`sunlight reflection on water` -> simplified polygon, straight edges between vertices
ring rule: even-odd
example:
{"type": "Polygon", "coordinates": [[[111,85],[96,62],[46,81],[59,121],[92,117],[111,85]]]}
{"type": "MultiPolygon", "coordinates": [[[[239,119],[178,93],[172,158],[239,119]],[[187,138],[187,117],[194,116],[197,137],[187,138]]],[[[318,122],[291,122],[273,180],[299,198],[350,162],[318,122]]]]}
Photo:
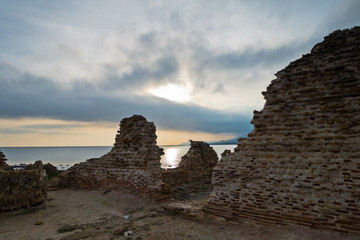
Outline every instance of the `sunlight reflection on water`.
{"type": "Polygon", "coordinates": [[[164,151],[165,155],[162,156],[161,163],[161,167],[165,169],[172,168],[176,168],[178,165],[181,159],[180,150],[180,148],[175,148],[171,147],[169,148],[165,148],[164,151]]]}
{"type": "MultiPolygon", "coordinates": [[[[164,150],[165,154],[161,156],[161,168],[166,169],[170,169],[178,167],[178,166],[181,161],[182,156],[184,156],[188,151],[190,147],[191,146],[161,146],[164,150]]],[[[233,151],[236,146],[237,145],[212,145],[213,148],[217,153],[220,158],[221,153],[226,149],[233,151]]]]}
{"type": "MultiPolygon", "coordinates": [[[[110,145],[105,147],[2,147],[1,149],[8,159],[7,163],[10,165],[25,164],[33,163],[37,160],[41,160],[45,163],[51,163],[59,169],[64,170],[78,163],[86,161],[86,159],[100,157],[110,151],[112,147],[110,145]]],[[[161,146],[164,150],[165,155],[161,155],[161,168],[168,169],[178,167],[182,157],[188,152],[190,146],[174,146],[164,145],[161,146]]],[[[233,150],[237,145],[212,145],[213,149],[217,152],[218,156],[226,149],[233,150]]]]}

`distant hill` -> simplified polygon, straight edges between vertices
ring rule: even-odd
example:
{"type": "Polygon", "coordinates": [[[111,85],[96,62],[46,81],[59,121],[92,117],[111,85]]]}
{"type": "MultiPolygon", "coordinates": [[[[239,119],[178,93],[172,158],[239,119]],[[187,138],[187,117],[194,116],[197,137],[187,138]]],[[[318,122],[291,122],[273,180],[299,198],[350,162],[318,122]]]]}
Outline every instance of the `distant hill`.
{"type": "Polygon", "coordinates": [[[210,145],[228,145],[237,144],[238,142],[238,137],[236,137],[236,138],[224,140],[216,141],[212,141],[206,142],[210,145]]]}
{"type": "MultiPolygon", "coordinates": [[[[238,137],[236,137],[236,138],[224,140],[216,141],[204,141],[206,142],[210,145],[230,145],[237,144],[238,142],[238,137]]],[[[190,145],[190,142],[187,142],[179,144],[179,146],[186,146],[190,145]]]]}

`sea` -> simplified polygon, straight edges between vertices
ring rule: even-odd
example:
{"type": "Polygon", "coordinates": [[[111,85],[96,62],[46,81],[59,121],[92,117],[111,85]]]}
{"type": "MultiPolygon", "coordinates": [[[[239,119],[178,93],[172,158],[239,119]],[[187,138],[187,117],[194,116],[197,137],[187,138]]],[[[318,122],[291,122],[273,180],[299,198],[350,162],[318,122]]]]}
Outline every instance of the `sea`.
{"type": "MultiPolygon", "coordinates": [[[[0,149],[5,155],[7,159],[7,164],[11,166],[17,165],[34,163],[35,161],[40,160],[45,164],[50,163],[55,166],[60,170],[65,170],[78,163],[83,162],[91,158],[97,158],[102,156],[111,150],[112,146],[82,146],[80,147],[0,147],[0,149]]],[[[161,167],[165,169],[176,168],[181,161],[181,157],[185,155],[189,149],[190,146],[166,145],[164,146],[159,146],[164,149],[165,156],[164,154],[160,161],[161,167]]],[[[227,149],[233,151],[236,145],[210,145],[217,153],[219,158],[221,157],[221,153],[227,149]]]]}

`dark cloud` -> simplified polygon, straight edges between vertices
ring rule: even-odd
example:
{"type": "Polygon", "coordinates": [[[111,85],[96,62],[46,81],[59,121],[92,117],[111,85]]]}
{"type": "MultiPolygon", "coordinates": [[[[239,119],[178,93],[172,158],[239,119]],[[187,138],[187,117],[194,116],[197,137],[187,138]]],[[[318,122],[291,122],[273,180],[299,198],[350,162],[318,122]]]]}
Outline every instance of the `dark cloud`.
{"type": "Polygon", "coordinates": [[[313,34],[312,38],[315,39],[314,44],[323,40],[323,37],[327,35],[336,30],[342,30],[347,28],[351,28],[355,26],[360,26],[360,1],[356,0],[349,0],[345,1],[340,1],[335,9],[328,14],[323,22],[318,26],[316,30],[313,34]]]}
{"type": "Polygon", "coordinates": [[[111,65],[106,65],[106,73],[103,81],[99,82],[102,87],[110,90],[116,88],[123,88],[121,89],[130,88],[138,88],[145,83],[149,83],[154,82],[160,83],[166,80],[170,77],[177,73],[178,69],[178,64],[176,58],[172,56],[163,56],[151,64],[148,68],[138,64],[134,64],[131,68],[131,71],[127,72],[120,76],[117,72],[117,68],[111,65]]]}
{"type": "Polygon", "coordinates": [[[343,5],[343,11],[341,11],[341,9],[333,15],[329,17],[329,25],[332,31],[341,28],[341,29],[346,28],[350,28],[356,25],[360,26],[360,1],[358,0],[349,0],[347,5],[343,5]]]}
{"type": "Polygon", "coordinates": [[[155,43],[156,36],[156,32],[152,31],[153,32],[148,32],[140,35],[139,38],[139,42],[145,46],[147,46],[151,45],[155,43]]]}
{"type": "Polygon", "coordinates": [[[248,84],[262,81],[270,82],[274,74],[284,68],[291,62],[299,58],[304,54],[308,53],[317,41],[318,39],[312,36],[304,41],[297,41],[289,43],[276,48],[249,49],[244,51],[235,50],[226,52],[212,51],[204,46],[193,44],[191,47],[193,63],[192,73],[196,76],[195,81],[192,82],[196,89],[204,90],[213,93],[227,94],[229,86],[239,86],[248,84]],[[264,73],[270,73],[268,79],[264,78],[264,73]]]}
{"type": "MultiPolygon", "coordinates": [[[[108,121],[117,122],[123,118],[136,114],[142,114],[152,121],[154,121],[159,129],[170,129],[192,131],[201,131],[213,133],[232,133],[243,136],[251,130],[250,119],[238,113],[227,113],[192,105],[187,105],[179,104],[153,97],[145,97],[135,96],[131,97],[119,95],[106,95],[106,89],[99,90],[97,86],[87,83],[81,83],[75,84],[73,88],[62,88],[50,80],[45,78],[38,78],[28,74],[24,74],[7,65],[0,64],[0,72],[7,72],[11,79],[6,77],[2,74],[0,78],[0,82],[3,92],[0,96],[0,117],[7,118],[34,117],[42,117],[66,120],[85,121],[108,121]],[[103,95],[98,93],[103,91],[103,95]]],[[[41,128],[62,127],[60,126],[44,125],[42,126],[37,125],[35,126],[25,126],[25,128],[41,128]]]]}
{"type": "Polygon", "coordinates": [[[304,42],[298,42],[272,49],[252,49],[246,50],[242,52],[236,51],[228,52],[212,56],[202,62],[201,67],[205,67],[214,69],[218,69],[233,70],[231,69],[239,70],[257,68],[258,66],[269,68],[267,67],[283,65],[288,63],[292,60],[294,60],[299,57],[307,51],[313,44],[313,38],[308,41],[304,42]]]}
{"type": "Polygon", "coordinates": [[[153,105],[149,105],[143,110],[154,122],[158,123],[160,129],[169,129],[193,131],[199,131],[215,133],[232,133],[244,136],[251,131],[252,127],[250,123],[250,118],[239,113],[226,113],[197,106],[192,106],[179,104],[175,104],[170,102],[163,102],[157,106],[153,105]]]}
{"type": "Polygon", "coordinates": [[[167,56],[169,57],[165,57],[161,58],[154,63],[153,64],[150,68],[145,68],[139,65],[135,65],[130,73],[126,73],[121,77],[121,81],[126,82],[133,83],[134,81],[141,82],[150,81],[148,80],[155,79],[160,80],[173,74],[177,72],[178,66],[177,62],[175,57],[171,56],[167,56]]]}

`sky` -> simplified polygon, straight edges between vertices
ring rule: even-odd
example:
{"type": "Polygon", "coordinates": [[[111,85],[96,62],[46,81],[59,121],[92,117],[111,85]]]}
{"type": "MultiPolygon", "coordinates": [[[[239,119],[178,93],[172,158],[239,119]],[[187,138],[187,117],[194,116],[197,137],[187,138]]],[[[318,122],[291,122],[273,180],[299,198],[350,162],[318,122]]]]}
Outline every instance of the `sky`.
{"type": "Polygon", "coordinates": [[[5,0],[0,2],[0,146],[112,146],[121,118],[139,114],[154,122],[157,128],[158,144],[179,144],[190,140],[213,141],[247,136],[253,127],[250,123],[254,110],[261,110],[265,102],[261,94],[275,77],[274,74],[304,54],[309,53],[314,45],[334,30],[349,28],[360,24],[360,1],[356,0],[250,0],[155,0],[151,1],[139,0],[61,0],[5,0]]]}

